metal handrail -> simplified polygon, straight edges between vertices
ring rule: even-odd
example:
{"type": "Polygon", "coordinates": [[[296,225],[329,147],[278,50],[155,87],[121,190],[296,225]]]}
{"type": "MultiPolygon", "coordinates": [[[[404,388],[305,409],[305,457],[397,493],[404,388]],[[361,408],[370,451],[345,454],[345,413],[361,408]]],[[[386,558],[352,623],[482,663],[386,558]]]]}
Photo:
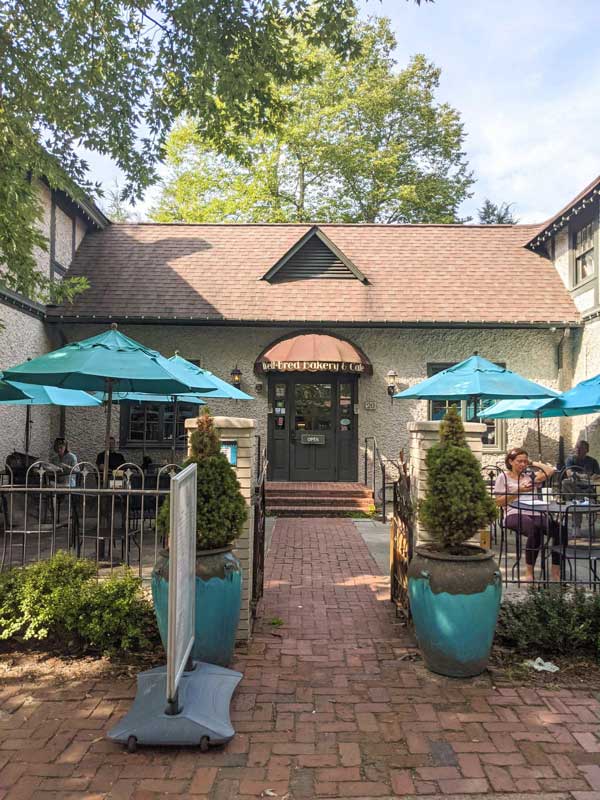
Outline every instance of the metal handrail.
{"type": "Polygon", "coordinates": [[[376,472],[377,468],[376,459],[379,463],[379,467],[381,471],[382,493],[382,520],[385,524],[387,520],[386,505],[386,483],[387,479],[386,464],[379,449],[377,439],[375,435],[365,436],[364,459],[364,484],[369,487],[368,478],[368,465],[369,441],[373,441],[372,454],[372,489],[375,502],[376,488],[376,472]]]}

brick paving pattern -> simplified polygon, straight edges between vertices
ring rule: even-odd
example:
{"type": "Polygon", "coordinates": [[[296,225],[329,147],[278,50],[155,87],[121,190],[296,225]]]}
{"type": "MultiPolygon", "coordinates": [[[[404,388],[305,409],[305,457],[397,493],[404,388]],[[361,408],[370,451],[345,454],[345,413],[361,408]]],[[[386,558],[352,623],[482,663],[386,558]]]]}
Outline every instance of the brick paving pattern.
{"type": "Polygon", "coordinates": [[[594,695],[580,691],[493,686],[488,676],[466,681],[448,680],[428,673],[419,661],[411,661],[415,649],[387,601],[387,581],[378,571],[353,523],[347,519],[279,519],[267,563],[265,597],[254,641],[235,663],[245,676],[233,701],[233,719],[238,734],[229,745],[203,754],[196,750],[148,748],[131,755],[104,738],[105,731],[128,709],[135,690],[133,681],[73,681],[67,686],[43,686],[30,681],[0,685],[0,800],[129,800],[152,800],[169,797],[220,800],[272,797],[300,800],[310,798],[450,797],[545,798],[552,800],[600,800],[600,705],[594,695]],[[276,616],[285,622],[279,629],[268,624],[276,616]]]}

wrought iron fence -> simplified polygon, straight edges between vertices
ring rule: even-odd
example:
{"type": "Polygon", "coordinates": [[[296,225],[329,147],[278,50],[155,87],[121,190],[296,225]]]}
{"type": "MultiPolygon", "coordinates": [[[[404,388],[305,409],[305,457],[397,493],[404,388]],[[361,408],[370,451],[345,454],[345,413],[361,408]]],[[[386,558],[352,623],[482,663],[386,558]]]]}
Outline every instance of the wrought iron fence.
{"type": "Polygon", "coordinates": [[[410,480],[407,466],[401,453],[398,463],[399,476],[393,487],[393,511],[390,530],[390,562],[391,600],[395,604],[397,613],[402,614],[408,621],[410,618],[410,610],[408,594],[408,567],[413,554],[415,509],[411,491],[410,480]]]}
{"type": "Polygon", "coordinates": [[[10,468],[5,469],[0,486],[1,520],[0,571],[49,558],[60,549],[95,561],[99,575],[111,573],[115,567],[125,564],[136,570],[141,578],[149,578],[159,550],[165,544],[157,523],[160,508],[169,494],[171,477],[181,468],[174,464],[168,464],[151,473],[145,472],[136,464],[127,463],[112,471],[107,488],[102,487],[102,477],[94,464],[82,462],[69,469],[38,460],[16,480],[10,468]]]}
{"type": "Polygon", "coordinates": [[[400,473],[399,462],[389,459],[382,454],[378,446],[377,438],[373,436],[366,436],[364,442],[364,484],[372,490],[375,504],[381,504],[381,518],[383,522],[387,522],[387,506],[392,494],[394,484],[400,473]]]}
{"type": "Polygon", "coordinates": [[[266,450],[260,450],[260,439],[257,440],[257,459],[256,482],[254,488],[254,513],[253,536],[253,573],[251,607],[252,619],[256,618],[258,604],[263,595],[264,583],[265,542],[266,526],[266,480],[268,464],[266,450]]]}
{"type": "Polygon", "coordinates": [[[505,465],[496,464],[483,467],[482,471],[490,491],[498,506],[498,518],[490,527],[491,546],[496,552],[505,586],[538,585],[579,585],[595,591],[600,588],[600,541],[598,529],[600,510],[596,484],[583,469],[573,466],[551,473],[538,466],[527,467],[524,473],[524,480],[514,484],[506,478],[505,465]]]}

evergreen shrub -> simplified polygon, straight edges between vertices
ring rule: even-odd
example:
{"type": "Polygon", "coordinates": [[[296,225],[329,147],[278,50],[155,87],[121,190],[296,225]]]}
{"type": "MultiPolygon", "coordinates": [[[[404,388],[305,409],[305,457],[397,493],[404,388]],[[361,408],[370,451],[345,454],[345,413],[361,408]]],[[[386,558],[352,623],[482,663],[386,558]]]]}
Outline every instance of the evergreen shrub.
{"type": "Polygon", "coordinates": [[[501,607],[496,634],[497,642],[529,657],[567,655],[591,656],[600,660],[600,594],[587,594],[582,588],[569,591],[558,591],[554,589],[532,588],[525,599],[505,602],[501,607]]]}
{"type": "Polygon", "coordinates": [[[481,472],[480,464],[467,444],[463,425],[455,406],[451,404],[440,427],[440,441],[427,452],[426,462],[428,471],[425,497],[419,507],[420,520],[430,534],[433,548],[460,554],[462,545],[495,519],[497,511],[493,498],[489,494],[481,472]]]}
{"type": "Polygon", "coordinates": [[[97,580],[95,563],[59,551],[51,559],[24,567],[18,567],[0,574],[0,639],[47,640],[53,645],[70,652],[90,652],[108,655],[146,651],[152,649],[159,641],[151,603],[142,594],[141,581],[126,570],[105,580],[97,580]]]}
{"type": "MultiPolygon", "coordinates": [[[[247,510],[234,469],[220,450],[220,439],[209,411],[205,407],[190,440],[192,456],[184,462],[184,467],[193,462],[197,464],[197,551],[228,547],[241,534],[247,517],[247,510]]],[[[168,534],[170,508],[168,498],[161,508],[158,520],[159,531],[163,534],[168,534]]]]}

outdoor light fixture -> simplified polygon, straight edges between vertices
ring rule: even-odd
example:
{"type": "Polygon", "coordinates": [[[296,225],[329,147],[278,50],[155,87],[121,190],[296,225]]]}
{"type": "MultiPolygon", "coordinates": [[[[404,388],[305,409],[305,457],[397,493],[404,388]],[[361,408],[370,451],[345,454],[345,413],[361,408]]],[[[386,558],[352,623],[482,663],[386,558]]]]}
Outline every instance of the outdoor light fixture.
{"type": "Polygon", "coordinates": [[[257,382],[255,385],[255,391],[257,394],[262,392],[263,390],[263,383],[261,382],[257,382]]]}
{"type": "Polygon", "coordinates": [[[389,396],[393,401],[393,396],[396,392],[396,388],[398,376],[395,370],[392,369],[387,372],[386,376],[387,390],[389,396]]]}
{"type": "Polygon", "coordinates": [[[235,367],[230,374],[231,378],[231,382],[235,387],[239,387],[241,383],[241,379],[242,373],[236,363],[235,367]]]}

